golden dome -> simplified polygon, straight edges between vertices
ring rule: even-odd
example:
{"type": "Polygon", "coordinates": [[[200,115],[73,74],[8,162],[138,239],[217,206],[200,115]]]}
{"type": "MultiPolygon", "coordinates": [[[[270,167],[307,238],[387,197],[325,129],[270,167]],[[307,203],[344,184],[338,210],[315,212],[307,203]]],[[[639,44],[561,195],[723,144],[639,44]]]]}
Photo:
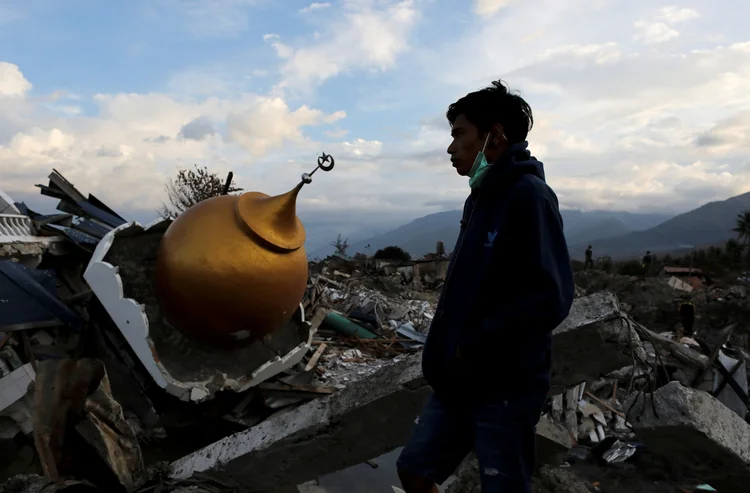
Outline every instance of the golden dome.
{"type": "Polygon", "coordinates": [[[304,249],[305,229],[296,214],[296,200],[299,192],[318,168],[328,171],[334,167],[333,157],[323,154],[318,160],[318,166],[311,174],[302,174],[302,180],[292,191],[274,197],[258,192],[214,197],[194,205],[177,217],[164,234],[158,252],[155,283],[159,303],[168,321],[179,330],[191,337],[217,346],[234,347],[254,342],[280,327],[293,315],[305,292],[308,278],[308,260],[304,249]]]}

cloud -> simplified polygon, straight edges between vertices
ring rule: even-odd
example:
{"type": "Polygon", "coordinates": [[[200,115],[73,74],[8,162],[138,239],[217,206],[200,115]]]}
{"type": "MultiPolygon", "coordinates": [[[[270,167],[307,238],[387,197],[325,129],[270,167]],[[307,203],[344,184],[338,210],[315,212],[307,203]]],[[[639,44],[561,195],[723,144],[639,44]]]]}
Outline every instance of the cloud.
{"type": "Polygon", "coordinates": [[[30,82],[25,79],[18,66],[7,62],[0,62],[0,97],[21,97],[31,90],[32,86],[30,82]]]}
{"type": "Polygon", "coordinates": [[[728,153],[747,152],[750,148],[750,111],[742,111],[728,118],[721,120],[709,129],[696,136],[695,141],[696,146],[705,148],[709,148],[711,152],[722,154],[728,153]]]}
{"type": "Polygon", "coordinates": [[[328,130],[324,131],[325,135],[326,135],[333,138],[337,138],[337,139],[345,137],[349,132],[349,130],[345,129],[339,129],[335,130],[328,130]]]}
{"type": "Polygon", "coordinates": [[[186,139],[200,141],[216,133],[212,122],[207,117],[201,116],[185,124],[179,132],[179,137],[186,139]]]}
{"type": "Polygon", "coordinates": [[[263,40],[274,48],[278,57],[282,59],[288,59],[292,57],[294,53],[294,50],[280,41],[280,36],[277,34],[267,34],[263,36],[263,40]]]}
{"type": "Polygon", "coordinates": [[[671,25],[680,23],[700,17],[699,13],[695,10],[691,8],[683,8],[676,6],[668,6],[660,9],[657,13],[655,21],[640,19],[633,24],[637,31],[636,38],[650,44],[666,42],[678,37],[680,33],[675,29],[671,25]]]}
{"type": "MultiPolygon", "coordinates": [[[[92,98],[97,107],[94,115],[74,115],[63,117],[49,108],[43,97],[39,102],[25,96],[30,85],[16,65],[3,64],[4,74],[3,91],[13,94],[12,98],[0,98],[0,174],[3,178],[3,188],[10,194],[40,200],[33,187],[54,167],[83,189],[92,191],[116,208],[140,218],[149,218],[164,199],[163,182],[176,168],[200,164],[222,174],[228,171],[230,161],[240,166],[234,171],[238,179],[254,172],[238,163],[250,164],[250,160],[276,159],[268,154],[280,150],[285,143],[295,146],[295,151],[314,158],[319,149],[303,132],[304,128],[341,121],[347,114],[341,110],[329,113],[303,105],[292,109],[283,99],[246,93],[238,97],[222,99],[211,97],[185,101],[165,94],[99,94],[92,98]],[[7,118],[26,114],[34,115],[33,120],[15,123],[7,118]],[[3,128],[9,124],[8,141],[3,140],[3,128]],[[226,128],[226,136],[217,133],[217,127],[226,128]]],[[[372,153],[373,146],[362,145],[363,152],[372,153]]]]}
{"type": "Polygon", "coordinates": [[[637,32],[636,39],[640,39],[648,43],[659,43],[664,42],[679,36],[679,32],[662,22],[655,22],[642,20],[638,20],[633,24],[637,32]]]}
{"type": "Polygon", "coordinates": [[[311,236],[329,241],[338,233],[359,237],[431,212],[459,208],[468,190],[466,180],[456,176],[447,159],[449,131],[444,115],[448,103],[501,77],[523,93],[533,108],[537,121],[530,135],[531,151],[544,162],[548,180],[566,207],[679,212],[750,190],[750,44],[739,20],[744,12],[739,4],[727,22],[728,3],[721,0],[700,15],[686,6],[659,8],[644,0],[629,3],[544,0],[529,2],[433,2],[425,0],[344,0],[325,12],[325,24],[312,15],[298,15],[300,4],[281,17],[264,2],[210,2],[158,0],[161,7],[178,8],[165,29],[174,45],[183,41],[210,46],[176,56],[164,51],[162,72],[145,67],[137,89],[128,78],[109,79],[100,67],[95,78],[72,54],[66,60],[89,85],[72,86],[80,100],[52,92],[64,80],[40,69],[28,55],[15,59],[24,71],[9,63],[0,64],[0,171],[4,188],[15,195],[55,207],[34,188],[55,166],[84,191],[91,191],[127,217],[152,214],[164,198],[163,183],[177,168],[203,164],[221,175],[232,169],[240,187],[271,193],[286,192],[314,167],[321,151],[335,155],[336,167],[332,173],[316,173],[313,185],[303,188],[298,209],[311,236]],[[221,39],[222,14],[239,15],[225,26],[236,39],[221,39]],[[255,17],[272,35],[246,30],[255,17]],[[186,37],[185,26],[192,36],[215,36],[210,42],[186,37]]]}
{"type": "Polygon", "coordinates": [[[497,12],[503,8],[508,6],[512,4],[516,0],[474,0],[474,11],[477,15],[484,16],[489,16],[493,15],[497,12]]]}
{"type": "Polygon", "coordinates": [[[313,3],[312,3],[308,6],[301,9],[300,8],[300,13],[306,14],[314,11],[329,8],[331,7],[331,4],[327,2],[323,3],[315,2],[313,3]]]}
{"type": "Polygon", "coordinates": [[[286,60],[280,69],[283,79],[279,87],[296,91],[308,90],[341,73],[352,70],[365,70],[384,71],[395,67],[397,57],[408,49],[408,39],[419,15],[414,0],[405,0],[376,2],[371,0],[346,0],[341,16],[330,23],[328,28],[321,33],[317,42],[307,42],[293,49],[293,53],[284,50],[279,54],[286,60]]]}
{"type": "Polygon", "coordinates": [[[358,138],[350,142],[344,142],[342,145],[345,151],[355,156],[377,156],[380,154],[383,144],[379,141],[369,141],[359,138],[358,138]]]}
{"type": "Polygon", "coordinates": [[[615,61],[621,58],[622,54],[617,43],[611,42],[606,43],[582,45],[564,45],[549,49],[543,52],[539,58],[543,60],[559,60],[563,58],[590,59],[593,58],[597,63],[602,64],[615,61]]]}
{"type": "MultiPolygon", "coordinates": [[[[717,24],[710,26],[692,10],[662,9],[655,14],[647,2],[638,2],[623,10],[612,4],[592,10],[585,2],[566,1],[564,12],[558,3],[541,0],[532,6],[518,3],[506,16],[498,16],[454,41],[456,48],[446,45],[435,48],[434,65],[427,63],[423,72],[443,75],[440,80],[454,88],[445,98],[445,105],[471,90],[475,90],[500,77],[522,91],[536,113],[535,126],[529,137],[533,153],[545,162],[548,180],[559,194],[561,203],[571,207],[683,212],[711,200],[723,199],[750,190],[750,163],[747,159],[750,143],[750,116],[744,113],[750,104],[750,44],[739,30],[718,45],[712,36],[718,30],[731,33],[717,24]],[[632,42],[632,22],[650,18],[667,26],[692,21],[699,37],[673,37],[676,43],[654,43],[648,46],[632,42]],[[524,31],[532,24],[544,34],[520,42],[521,50],[504,49],[502,39],[524,39],[524,31]],[[471,57],[461,56],[459,46],[476,46],[471,57]],[[449,71],[439,69],[447,60],[454,60],[449,71]],[[567,29],[568,22],[580,26],[575,30],[567,29]]],[[[412,152],[421,151],[437,169],[443,167],[447,131],[437,126],[423,125],[416,136],[412,152]]],[[[672,36],[664,33],[651,33],[650,41],[672,36]]],[[[436,118],[441,119],[444,108],[437,107],[436,118]]],[[[384,142],[384,154],[390,147],[384,142]]]]}
{"type": "Polygon", "coordinates": [[[302,127],[319,125],[333,122],[343,117],[342,112],[327,115],[322,111],[305,106],[292,111],[284,100],[278,97],[259,98],[252,104],[239,111],[232,111],[227,118],[227,132],[230,139],[240,144],[249,152],[254,155],[262,155],[271,150],[279,149],[285,142],[304,146],[306,139],[301,131],[302,127]]]}
{"type": "Polygon", "coordinates": [[[700,16],[698,12],[691,8],[683,8],[676,6],[669,6],[659,9],[658,18],[666,22],[671,24],[683,22],[689,20],[696,19],[700,16]]]}

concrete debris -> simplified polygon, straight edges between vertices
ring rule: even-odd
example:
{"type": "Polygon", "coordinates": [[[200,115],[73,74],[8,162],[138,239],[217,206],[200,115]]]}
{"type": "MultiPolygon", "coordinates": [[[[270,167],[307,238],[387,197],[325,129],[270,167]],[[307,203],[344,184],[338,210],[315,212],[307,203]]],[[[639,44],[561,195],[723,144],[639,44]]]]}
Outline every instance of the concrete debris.
{"type": "Polygon", "coordinates": [[[366,380],[361,380],[330,397],[313,401],[286,413],[274,417],[247,431],[228,437],[171,464],[172,479],[187,479],[196,474],[214,475],[250,492],[268,492],[289,485],[301,484],[318,476],[360,463],[404,444],[430,391],[421,374],[420,355],[415,355],[386,366],[366,380]],[[361,433],[366,429],[378,429],[377,433],[368,434],[365,440],[361,433]]]}
{"type": "Polygon", "coordinates": [[[667,280],[667,284],[671,287],[677,290],[682,291],[689,293],[693,291],[694,289],[692,285],[674,276],[672,276],[667,280]]]}
{"type": "Polygon", "coordinates": [[[632,398],[630,404],[637,415],[632,421],[636,435],[654,452],[669,459],[669,467],[690,478],[700,479],[722,492],[737,493],[747,491],[747,485],[750,480],[750,425],[716,399],[704,392],[686,387],[677,382],[671,382],[650,395],[641,394],[632,398]]]}
{"type": "MultiPolygon", "coordinates": [[[[146,226],[125,220],[93,195],[85,196],[55,170],[41,193],[59,200],[57,214],[40,215],[0,191],[0,455],[0,492],[82,490],[149,492],[297,491],[297,485],[307,482],[306,491],[316,491],[315,478],[367,461],[404,444],[430,390],[421,376],[420,360],[449,261],[442,246],[425,258],[407,262],[334,255],[322,262],[310,262],[307,291],[286,325],[247,348],[216,350],[185,337],[166,322],[152,285],[157,249],[170,222],[160,220],[146,226]],[[38,477],[40,463],[47,478],[38,477]]],[[[651,483],[633,481],[633,491],[652,491],[645,486],[663,481],[689,492],[708,484],[723,492],[739,491],[750,478],[750,427],[747,423],[749,347],[747,279],[734,273],[724,285],[693,269],[668,268],[656,276],[636,277],[589,271],[577,274],[575,300],[568,318],[554,330],[550,400],[537,427],[538,470],[535,474],[535,491],[610,491],[597,485],[607,478],[621,486],[642,469],[651,483]],[[696,335],[684,337],[676,308],[688,295],[697,311],[696,335]]],[[[478,465],[469,456],[445,491],[478,491],[478,465]]]]}
{"type": "Polygon", "coordinates": [[[639,335],[625,313],[621,310],[618,300],[612,293],[603,292],[576,299],[567,318],[553,332],[553,364],[551,380],[554,394],[559,393],[566,388],[580,383],[598,380],[600,376],[633,363],[633,358],[646,359],[639,335]]]}

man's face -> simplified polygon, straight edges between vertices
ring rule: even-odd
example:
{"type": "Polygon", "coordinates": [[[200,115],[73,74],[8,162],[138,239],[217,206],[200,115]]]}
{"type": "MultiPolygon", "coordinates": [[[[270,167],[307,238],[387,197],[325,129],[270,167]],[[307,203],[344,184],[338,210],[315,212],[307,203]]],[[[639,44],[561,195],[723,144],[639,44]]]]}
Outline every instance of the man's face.
{"type": "Polygon", "coordinates": [[[459,115],[456,119],[451,130],[452,141],[447,150],[451,157],[451,161],[458,174],[462,176],[467,176],[471,170],[475,159],[477,155],[483,148],[486,136],[480,135],[477,127],[466,119],[464,115],[459,115]]]}

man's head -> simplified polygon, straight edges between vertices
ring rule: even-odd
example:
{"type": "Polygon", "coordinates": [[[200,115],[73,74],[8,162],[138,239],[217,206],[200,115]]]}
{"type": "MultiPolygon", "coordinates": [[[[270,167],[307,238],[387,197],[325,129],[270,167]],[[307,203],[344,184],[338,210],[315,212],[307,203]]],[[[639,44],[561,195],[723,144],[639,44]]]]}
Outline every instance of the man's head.
{"type": "Polygon", "coordinates": [[[451,126],[452,141],[447,151],[451,156],[451,160],[459,175],[466,176],[470,171],[477,154],[484,149],[487,161],[492,164],[509,145],[525,141],[527,136],[533,125],[533,117],[531,108],[521,96],[509,90],[507,86],[502,80],[497,80],[489,87],[468,94],[449,106],[446,116],[451,126]]]}

